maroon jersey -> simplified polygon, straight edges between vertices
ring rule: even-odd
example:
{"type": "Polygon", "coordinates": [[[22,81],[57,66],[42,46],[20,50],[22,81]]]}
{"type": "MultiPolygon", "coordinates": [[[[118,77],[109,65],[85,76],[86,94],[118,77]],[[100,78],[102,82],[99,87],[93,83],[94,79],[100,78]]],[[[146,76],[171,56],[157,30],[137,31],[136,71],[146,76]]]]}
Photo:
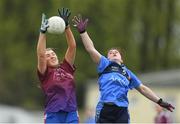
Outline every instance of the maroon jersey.
{"type": "Polygon", "coordinates": [[[74,74],[75,68],[73,67],[64,59],[64,61],[56,68],[54,68],[48,67],[44,75],[40,74],[38,70],[38,75],[41,82],[41,88],[43,89],[45,96],[46,101],[45,102],[45,111],[48,112],[57,112],[61,110],[64,111],[68,112],[72,111],[76,111],[77,109],[76,97],[75,90],[74,74]]]}

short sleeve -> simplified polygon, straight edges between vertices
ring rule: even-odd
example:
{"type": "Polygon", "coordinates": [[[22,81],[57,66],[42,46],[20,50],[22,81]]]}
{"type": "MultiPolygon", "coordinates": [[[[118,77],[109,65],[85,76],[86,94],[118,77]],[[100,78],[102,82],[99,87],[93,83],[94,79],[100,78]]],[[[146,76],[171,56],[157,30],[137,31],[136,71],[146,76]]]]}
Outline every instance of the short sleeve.
{"type": "Polygon", "coordinates": [[[76,69],[77,68],[73,65],[72,67],[66,60],[65,58],[62,63],[61,62],[60,67],[64,69],[65,70],[70,73],[74,73],[76,69]]]}
{"type": "Polygon", "coordinates": [[[48,74],[50,69],[48,68],[47,68],[44,74],[41,74],[37,68],[37,73],[38,77],[42,84],[43,80],[44,81],[48,74]]]}
{"type": "Polygon", "coordinates": [[[132,89],[136,88],[140,86],[140,84],[142,84],[141,80],[137,77],[134,73],[127,69],[127,71],[130,76],[131,80],[130,81],[129,88],[132,89]]]}
{"type": "Polygon", "coordinates": [[[101,56],[100,61],[97,67],[97,69],[98,73],[102,72],[109,64],[110,62],[105,56],[101,56]]]}

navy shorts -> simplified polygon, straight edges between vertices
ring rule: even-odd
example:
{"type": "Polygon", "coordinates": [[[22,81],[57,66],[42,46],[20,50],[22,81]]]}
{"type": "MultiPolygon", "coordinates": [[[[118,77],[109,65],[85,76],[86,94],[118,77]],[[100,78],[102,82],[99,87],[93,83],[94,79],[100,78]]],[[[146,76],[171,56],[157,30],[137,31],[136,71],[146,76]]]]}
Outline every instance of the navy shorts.
{"type": "Polygon", "coordinates": [[[69,112],[60,111],[58,112],[49,112],[45,113],[45,120],[44,118],[45,123],[79,123],[79,118],[78,113],[77,111],[69,112]]]}
{"type": "Polygon", "coordinates": [[[98,118],[96,118],[96,122],[99,123],[129,123],[130,117],[129,118],[128,108],[126,107],[119,107],[115,105],[111,105],[104,103],[104,104],[99,114],[98,118]]]}

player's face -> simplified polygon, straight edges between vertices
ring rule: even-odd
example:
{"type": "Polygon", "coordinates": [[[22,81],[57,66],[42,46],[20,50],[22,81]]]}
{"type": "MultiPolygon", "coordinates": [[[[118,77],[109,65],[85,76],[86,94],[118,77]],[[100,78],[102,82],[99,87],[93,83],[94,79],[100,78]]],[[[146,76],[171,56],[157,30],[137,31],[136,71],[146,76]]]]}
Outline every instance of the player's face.
{"type": "Polygon", "coordinates": [[[58,65],[59,63],[56,53],[52,50],[46,50],[46,54],[45,52],[46,56],[47,66],[54,67],[58,65]]]}
{"type": "Polygon", "coordinates": [[[123,61],[121,55],[118,50],[114,49],[112,49],[108,51],[108,56],[107,54],[108,59],[112,60],[110,61],[114,61],[118,62],[123,63],[123,61]]]}

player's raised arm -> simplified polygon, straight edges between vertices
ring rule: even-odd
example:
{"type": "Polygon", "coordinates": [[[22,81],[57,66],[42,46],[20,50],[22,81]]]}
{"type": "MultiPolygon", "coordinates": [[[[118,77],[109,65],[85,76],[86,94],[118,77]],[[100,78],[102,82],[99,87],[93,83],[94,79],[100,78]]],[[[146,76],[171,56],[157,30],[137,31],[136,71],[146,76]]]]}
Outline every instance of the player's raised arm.
{"type": "Polygon", "coordinates": [[[76,52],[76,44],[75,39],[72,32],[70,28],[69,21],[69,17],[71,14],[70,10],[67,8],[64,8],[60,9],[62,10],[58,9],[59,15],[64,20],[66,25],[65,32],[67,42],[68,46],[65,56],[65,58],[72,66],[74,63],[76,52]]]}
{"type": "Polygon", "coordinates": [[[78,31],[79,32],[83,43],[86,50],[90,55],[93,61],[97,64],[99,63],[101,55],[95,48],[93,42],[86,31],[87,23],[88,23],[88,19],[83,20],[81,16],[79,14],[78,16],[74,16],[73,20],[72,20],[74,24],[75,28],[76,26],[78,31]]]}
{"type": "Polygon", "coordinates": [[[40,31],[38,42],[37,47],[37,51],[38,65],[37,64],[39,72],[42,74],[44,74],[46,70],[47,67],[46,62],[46,58],[45,54],[46,50],[46,36],[45,34],[47,30],[48,26],[48,19],[47,21],[46,16],[43,12],[42,17],[42,19],[40,31]]]}
{"type": "Polygon", "coordinates": [[[175,110],[175,107],[168,103],[162,100],[162,98],[159,98],[151,89],[146,86],[142,84],[137,88],[136,88],[140,93],[152,101],[158,104],[162,107],[167,109],[168,110],[172,112],[173,110],[174,108],[175,110]]]}

